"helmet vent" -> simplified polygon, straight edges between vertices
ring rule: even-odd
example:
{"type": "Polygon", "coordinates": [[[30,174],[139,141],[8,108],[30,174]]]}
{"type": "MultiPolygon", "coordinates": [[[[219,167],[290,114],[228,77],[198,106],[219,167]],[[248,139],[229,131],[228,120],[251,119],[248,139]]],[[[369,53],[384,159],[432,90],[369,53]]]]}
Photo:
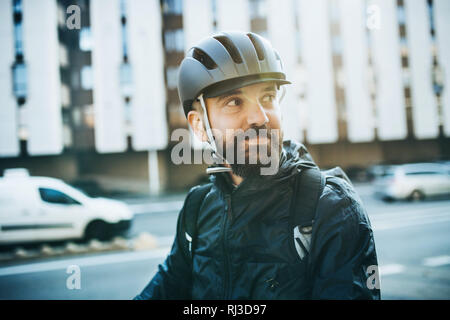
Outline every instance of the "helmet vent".
{"type": "Polygon", "coordinates": [[[224,36],[215,36],[213,37],[223,45],[230,55],[234,62],[239,64],[243,62],[242,58],[240,55],[238,50],[234,44],[228,37],[224,36]]]}
{"type": "Polygon", "coordinates": [[[217,65],[209,55],[202,50],[195,47],[192,53],[192,57],[197,60],[201,63],[209,70],[211,70],[217,68],[217,65]]]}
{"type": "Polygon", "coordinates": [[[251,41],[256,51],[258,59],[259,59],[260,61],[265,59],[264,54],[263,46],[261,42],[254,34],[250,33],[247,34],[247,35],[251,41]]]}

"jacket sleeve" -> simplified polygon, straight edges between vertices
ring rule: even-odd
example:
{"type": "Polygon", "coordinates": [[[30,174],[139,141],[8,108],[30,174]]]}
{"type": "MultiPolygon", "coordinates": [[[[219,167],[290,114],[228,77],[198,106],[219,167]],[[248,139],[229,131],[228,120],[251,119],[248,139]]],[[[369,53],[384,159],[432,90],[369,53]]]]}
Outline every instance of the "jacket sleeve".
{"type": "Polygon", "coordinates": [[[178,216],[178,218],[175,238],[170,252],[163,263],[158,266],[158,271],[140,294],[133,298],[136,300],[151,300],[174,299],[191,299],[191,283],[192,279],[191,272],[191,262],[190,257],[186,255],[184,248],[185,244],[183,221],[183,217],[185,214],[186,203],[188,200],[189,194],[178,216]]]}
{"type": "Polygon", "coordinates": [[[378,265],[374,239],[370,223],[361,201],[351,187],[347,186],[347,192],[340,192],[326,187],[318,205],[318,209],[312,237],[310,263],[310,279],[312,283],[311,299],[380,299],[379,279],[373,272],[374,268],[378,273],[378,265]]]}

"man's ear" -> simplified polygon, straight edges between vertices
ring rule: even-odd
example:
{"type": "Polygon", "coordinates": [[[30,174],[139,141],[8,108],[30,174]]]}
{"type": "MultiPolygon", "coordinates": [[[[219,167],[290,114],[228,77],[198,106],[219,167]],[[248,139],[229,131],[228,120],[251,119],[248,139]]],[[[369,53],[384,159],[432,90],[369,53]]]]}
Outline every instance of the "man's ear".
{"type": "Polygon", "coordinates": [[[203,142],[207,142],[208,140],[207,136],[203,122],[202,116],[199,112],[195,110],[192,110],[188,113],[187,118],[188,122],[192,129],[193,129],[194,133],[199,140],[203,142]]]}

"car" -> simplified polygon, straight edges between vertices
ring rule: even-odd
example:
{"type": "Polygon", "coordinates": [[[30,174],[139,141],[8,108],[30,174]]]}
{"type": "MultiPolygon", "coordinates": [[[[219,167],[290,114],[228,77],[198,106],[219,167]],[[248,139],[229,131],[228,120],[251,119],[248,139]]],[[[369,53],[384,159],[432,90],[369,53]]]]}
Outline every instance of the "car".
{"type": "Polygon", "coordinates": [[[411,163],[409,164],[385,166],[383,173],[375,180],[375,196],[387,201],[398,200],[422,200],[428,197],[450,195],[450,165],[443,163],[411,163]]]}
{"type": "Polygon", "coordinates": [[[107,240],[114,236],[126,233],[131,226],[134,215],[125,203],[115,200],[103,198],[92,198],[61,180],[55,178],[34,176],[30,176],[27,169],[5,169],[4,176],[0,178],[0,244],[7,244],[43,241],[78,239],[90,239],[107,240]]]}

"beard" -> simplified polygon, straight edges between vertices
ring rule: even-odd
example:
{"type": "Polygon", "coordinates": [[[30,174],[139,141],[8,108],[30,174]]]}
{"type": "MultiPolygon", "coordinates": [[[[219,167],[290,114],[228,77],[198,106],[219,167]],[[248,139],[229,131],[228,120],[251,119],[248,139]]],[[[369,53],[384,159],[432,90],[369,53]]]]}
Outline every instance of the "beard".
{"type": "Polygon", "coordinates": [[[223,156],[231,166],[232,173],[243,178],[247,178],[251,176],[260,175],[262,168],[270,167],[272,162],[275,161],[277,166],[280,158],[280,154],[282,150],[283,132],[279,129],[272,129],[266,125],[251,127],[245,131],[239,130],[223,142],[223,156]]]}

